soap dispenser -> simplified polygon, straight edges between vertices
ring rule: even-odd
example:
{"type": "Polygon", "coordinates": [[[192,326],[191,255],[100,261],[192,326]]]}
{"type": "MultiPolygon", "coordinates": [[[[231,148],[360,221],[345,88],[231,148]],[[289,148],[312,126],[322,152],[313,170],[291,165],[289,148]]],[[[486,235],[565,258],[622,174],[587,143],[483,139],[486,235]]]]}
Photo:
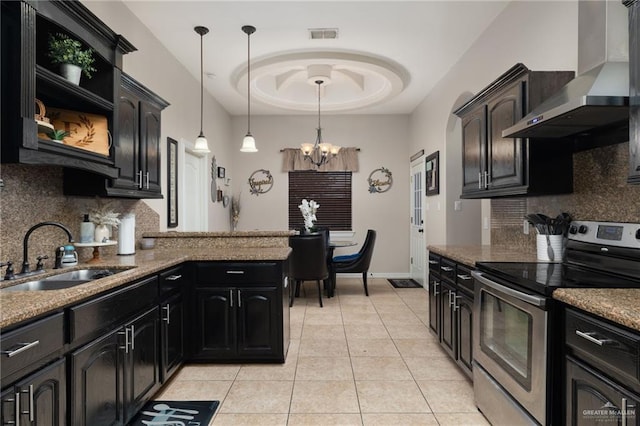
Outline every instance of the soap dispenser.
{"type": "Polygon", "coordinates": [[[94,238],[94,233],[95,227],[94,223],[89,221],[89,215],[84,213],[84,218],[80,226],[80,243],[92,243],[94,238]]]}

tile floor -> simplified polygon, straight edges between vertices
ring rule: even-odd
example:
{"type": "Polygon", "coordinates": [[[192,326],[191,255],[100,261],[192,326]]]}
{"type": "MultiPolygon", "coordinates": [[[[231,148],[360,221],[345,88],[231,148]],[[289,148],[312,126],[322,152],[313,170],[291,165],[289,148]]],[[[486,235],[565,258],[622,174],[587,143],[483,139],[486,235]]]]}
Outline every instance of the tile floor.
{"type": "Polygon", "coordinates": [[[384,279],[370,279],[369,288],[370,297],[365,297],[361,280],[349,278],[338,281],[336,298],[324,299],[324,308],[319,307],[314,282],[305,282],[306,297],[303,292],[291,309],[291,340],[287,361],[283,364],[185,365],[157,399],[209,399],[222,401],[210,425],[489,425],[474,405],[472,385],[443,351],[428,330],[427,293],[422,289],[395,289],[384,279]]]}

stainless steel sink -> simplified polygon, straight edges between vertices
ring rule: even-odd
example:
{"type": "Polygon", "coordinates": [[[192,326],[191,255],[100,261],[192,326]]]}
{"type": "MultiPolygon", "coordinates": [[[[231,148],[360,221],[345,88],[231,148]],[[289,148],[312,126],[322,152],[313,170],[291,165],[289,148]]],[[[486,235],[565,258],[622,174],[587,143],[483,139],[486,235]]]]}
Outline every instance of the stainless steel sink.
{"type": "Polygon", "coordinates": [[[58,290],[72,287],[94,280],[107,277],[128,269],[82,269],[65,272],[40,279],[18,284],[1,289],[2,292],[21,291],[31,291],[58,290]]]}

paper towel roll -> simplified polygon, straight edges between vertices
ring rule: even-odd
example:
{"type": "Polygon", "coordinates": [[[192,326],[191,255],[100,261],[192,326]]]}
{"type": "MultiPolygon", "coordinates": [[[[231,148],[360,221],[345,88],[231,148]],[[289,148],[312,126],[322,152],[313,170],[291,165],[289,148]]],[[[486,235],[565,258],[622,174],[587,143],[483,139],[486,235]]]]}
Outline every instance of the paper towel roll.
{"type": "Polygon", "coordinates": [[[124,215],[121,219],[118,230],[118,255],[128,255],[135,254],[135,214],[129,213],[124,215]]]}

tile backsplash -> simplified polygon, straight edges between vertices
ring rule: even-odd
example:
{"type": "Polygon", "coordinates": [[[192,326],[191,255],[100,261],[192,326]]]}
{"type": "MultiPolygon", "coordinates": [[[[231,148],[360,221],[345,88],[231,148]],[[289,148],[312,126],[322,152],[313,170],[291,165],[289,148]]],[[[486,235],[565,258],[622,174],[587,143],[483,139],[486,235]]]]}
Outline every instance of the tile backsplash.
{"type": "MultiPolygon", "coordinates": [[[[72,197],[63,194],[63,169],[59,167],[10,164],[3,164],[0,173],[4,186],[0,190],[0,261],[5,262],[9,260],[14,262],[14,268],[19,272],[23,256],[23,239],[28,229],[39,222],[48,221],[60,222],[70,229],[75,240],[79,241],[80,224],[87,209],[95,200],[89,197],[72,197]]],[[[29,240],[29,261],[34,266],[37,255],[48,255],[49,259],[45,261],[45,268],[52,268],[55,248],[67,242],[67,236],[60,228],[45,226],[34,231],[29,240]]],[[[136,217],[136,242],[144,232],[159,232],[159,215],[143,201],[137,200],[117,199],[116,204],[120,213],[133,212],[136,217]]],[[[92,248],[77,248],[81,262],[92,258],[92,248]]],[[[101,252],[107,254],[117,254],[117,246],[101,247],[101,252]]]]}
{"type": "Polygon", "coordinates": [[[629,153],[628,142],[580,152],[574,154],[574,190],[572,194],[514,199],[495,199],[491,201],[492,213],[491,245],[510,245],[535,249],[535,230],[531,228],[529,236],[523,233],[523,216],[528,213],[541,213],[554,217],[563,212],[567,212],[576,220],[592,220],[640,223],[640,185],[627,184],[629,153]],[[514,209],[514,204],[518,199],[520,210],[514,209]]]}

